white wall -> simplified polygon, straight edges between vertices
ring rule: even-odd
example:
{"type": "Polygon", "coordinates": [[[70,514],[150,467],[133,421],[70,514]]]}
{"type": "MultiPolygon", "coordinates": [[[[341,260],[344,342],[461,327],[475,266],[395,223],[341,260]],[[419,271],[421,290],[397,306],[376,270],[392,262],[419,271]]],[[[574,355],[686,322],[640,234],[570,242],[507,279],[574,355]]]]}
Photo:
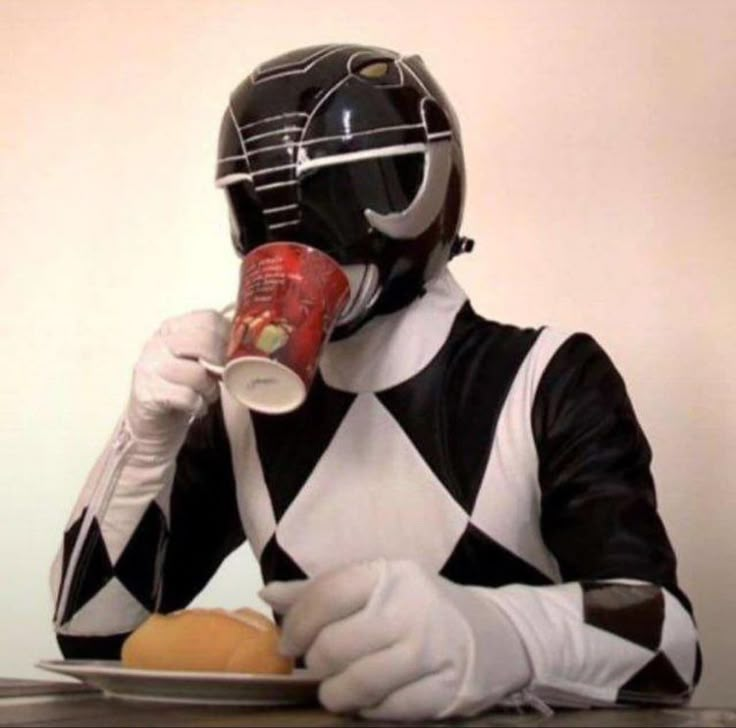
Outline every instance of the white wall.
{"type": "MultiPolygon", "coordinates": [[[[164,317],[194,308],[222,305],[232,297],[237,266],[227,238],[224,202],[212,186],[217,128],[229,92],[256,63],[295,46],[351,39],[421,53],[449,92],[463,121],[470,185],[465,230],[478,239],[477,252],[452,266],[483,314],[522,325],[556,324],[592,332],[610,352],[628,383],[637,411],[654,448],[661,511],[679,554],[681,582],[694,600],[704,645],[705,676],[696,698],[700,704],[733,704],[736,633],[730,628],[736,608],[734,567],[736,498],[735,274],[736,194],[736,3],[728,0],[465,0],[427,4],[426,0],[347,2],[340,0],[4,0],[0,5],[0,294],[2,298],[0,419],[3,587],[0,602],[0,675],[37,675],[33,661],[57,654],[51,634],[47,570],[78,489],[125,401],[133,363],[144,340],[164,317]]],[[[201,600],[214,605],[256,604],[257,571],[245,550],[230,561],[201,600]]]]}

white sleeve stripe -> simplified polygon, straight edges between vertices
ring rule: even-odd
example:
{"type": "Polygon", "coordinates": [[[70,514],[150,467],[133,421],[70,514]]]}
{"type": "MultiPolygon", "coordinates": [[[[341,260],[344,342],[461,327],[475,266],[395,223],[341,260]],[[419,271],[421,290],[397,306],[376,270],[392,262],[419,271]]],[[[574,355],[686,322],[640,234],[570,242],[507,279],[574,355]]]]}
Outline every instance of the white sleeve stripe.
{"type": "Polygon", "coordinates": [[[473,524],[489,536],[548,576],[554,581],[560,581],[559,569],[556,561],[543,542],[540,527],[541,498],[538,477],[538,459],[532,426],[531,413],[537,388],[548,363],[570,334],[546,327],[540,333],[521,365],[512,383],[497,422],[489,459],[471,518],[473,524]]]}
{"type": "Polygon", "coordinates": [[[236,486],[237,501],[244,532],[255,555],[259,560],[266,545],[276,530],[276,519],[258,453],[252,420],[248,410],[235,400],[227,391],[223,389],[222,396],[223,414],[229,439],[233,470],[236,486]]]}

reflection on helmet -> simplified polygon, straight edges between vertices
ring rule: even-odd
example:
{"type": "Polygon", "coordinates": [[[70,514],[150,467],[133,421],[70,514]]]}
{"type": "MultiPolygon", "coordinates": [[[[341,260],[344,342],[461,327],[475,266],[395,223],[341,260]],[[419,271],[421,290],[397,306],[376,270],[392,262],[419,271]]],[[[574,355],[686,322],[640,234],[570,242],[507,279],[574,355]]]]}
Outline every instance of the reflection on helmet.
{"type": "Polygon", "coordinates": [[[456,251],[464,197],[464,167],[458,123],[449,102],[418,56],[403,57],[393,51],[354,45],[332,45],[297,49],[262,65],[234,90],[220,128],[216,184],[225,189],[230,208],[233,243],[241,255],[266,242],[287,240],[309,244],[326,252],[352,271],[351,282],[357,281],[349,317],[340,321],[334,337],[346,336],[374,315],[392,312],[410,303],[456,251]]]}

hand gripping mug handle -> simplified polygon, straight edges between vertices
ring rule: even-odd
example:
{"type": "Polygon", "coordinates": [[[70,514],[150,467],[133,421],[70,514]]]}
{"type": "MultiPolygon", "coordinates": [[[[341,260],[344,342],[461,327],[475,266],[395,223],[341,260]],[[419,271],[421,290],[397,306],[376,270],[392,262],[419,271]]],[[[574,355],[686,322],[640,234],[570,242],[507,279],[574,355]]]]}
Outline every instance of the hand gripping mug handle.
{"type": "MultiPolygon", "coordinates": [[[[198,363],[211,374],[221,379],[223,377],[225,369],[225,365],[219,365],[209,361],[201,357],[198,358],[198,363]]],[[[219,313],[224,316],[235,311],[235,303],[231,303],[219,310],[219,313]]]]}

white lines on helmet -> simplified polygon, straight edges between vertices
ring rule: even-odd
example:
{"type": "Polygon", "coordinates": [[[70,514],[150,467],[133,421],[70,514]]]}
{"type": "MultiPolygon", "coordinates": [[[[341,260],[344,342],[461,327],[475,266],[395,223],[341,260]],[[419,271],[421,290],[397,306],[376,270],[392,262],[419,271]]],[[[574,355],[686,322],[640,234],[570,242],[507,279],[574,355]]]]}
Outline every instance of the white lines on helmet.
{"type": "Polygon", "coordinates": [[[296,170],[296,163],[291,163],[289,164],[276,166],[255,171],[253,174],[253,177],[263,176],[263,175],[279,171],[290,170],[296,170]]]}
{"type": "Polygon", "coordinates": [[[243,154],[239,155],[234,155],[221,158],[217,160],[218,163],[222,163],[230,161],[243,160],[247,160],[247,155],[243,154]]]}
{"type": "Polygon", "coordinates": [[[247,173],[239,172],[228,174],[215,180],[215,186],[218,188],[222,188],[235,183],[246,180],[252,182],[253,182],[253,176],[247,173]]]}
{"type": "Polygon", "coordinates": [[[274,121],[295,117],[308,118],[309,114],[305,112],[285,112],[281,114],[264,118],[244,125],[238,128],[245,130],[249,128],[274,121]]]}
{"type": "Polygon", "coordinates": [[[255,188],[259,192],[263,190],[272,189],[281,187],[297,185],[299,181],[295,180],[289,180],[291,181],[280,182],[263,185],[256,185],[255,188]]]}
{"type": "MultiPolygon", "coordinates": [[[[338,154],[312,159],[302,156],[296,164],[282,165],[258,170],[250,174],[242,173],[234,173],[216,180],[216,186],[221,187],[243,180],[254,182],[254,178],[274,172],[294,169],[297,176],[311,169],[326,167],[358,161],[427,152],[427,146],[423,141],[410,144],[398,145],[338,154]]],[[[256,185],[256,189],[266,189],[286,185],[296,184],[296,181],[274,183],[270,185],[256,185]]],[[[437,139],[450,138],[451,134],[443,133],[436,134],[437,139]]],[[[244,158],[238,156],[220,159],[219,162],[229,161],[244,158]]]]}
{"type": "Polygon", "coordinates": [[[396,60],[400,67],[405,68],[407,72],[411,75],[420,86],[423,90],[427,96],[435,100],[433,95],[424,83],[419,77],[416,73],[405,61],[403,56],[396,60]]]}
{"type": "Polygon", "coordinates": [[[263,210],[263,213],[267,215],[271,214],[275,214],[287,210],[292,209],[296,209],[300,206],[297,204],[290,204],[286,205],[272,208],[267,208],[263,210]]]}
{"type": "MultiPolygon", "coordinates": [[[[249,158],[264,152],[293,148],[296,146],[305,147],[330,141],[347,140],[357,137],[369,136],[388,133],[397,131],[426,128],[423,123],[412,124],[398,125],[391,127],[383,127],[376,129],[352,132],[348,135],[337,135],[320,137],[303,141],[299,141],[293,140],[283,144],[267,146],[259,149],[251,150],[248,154],[249,158]]],[[[229,157],[217,161],[228,161],[234,159],[243,158],[241,157],[229,157]]]]}
{"type": "Polygon", "coordinates": [[[288,227],[300,224],[301,220],[299,218],[294,220],[286,222],[277,223],[271,224],[267,224],[267,226],[270,230],[274,230],[286,227],[288,227]]]}
{"type": "Polygon", "coordinates": [[[231,119],[236,130],[241,147],[244,157],[247,163],[248,161],[248,155],[240,128],[238,126],[231,104],[228,104],[228,109],[231,119]]]}
{"type": "Polygon", "coordinates": [[[344,49],[350,47],[343,45],[341,46],[332,46],[321,50],[301,62],[296,62],[275,67],[266,70],[261,67],[257,68],[251,75],[251,79],[254,85],[267,82],[275,79],[298,74],[302,75],[306,73],[325,58],[344,49]],[[270,74],[263,78],[258,79],[258,74],[270,74]],[[273,71],[278,71],[283,68],[283,73],[276,73],[272,75],[273,71]],[[300,63],[307,63],[309,64],[301,68],[300,63]],[[310,63],[310,59],[314,59],[310,63]]]}
{"type": "Polygon", "coordinates": [[[336,44],[329,44],[315,51],[315,52],[298,62],[287,63],[271,67],[267,72],[282,70],[292,68],[306,64],[304,72],[312,68],[317,62],[330,55],[349,46],[336,44]]]}
{"type": "Polygon", "coordinates": [[[328,91],[325,94],[315,106],[310,113],[304,126],[304,130],[302,133],[302,139],[316,113],[335,92],[345,83],[352,78],[352,74],[348,73],[346,76],[334,84],[332,88],[328,91]]]}
{"type": "Polygon", "coordinates": [[[313,159],[308,159],[305,161],[300,161],[297,166],[297,175],[301,174],[306,170],[370,159],[419,153],[423,153],[427,151],[427,145],[421,141],[413,144],[397,145],[374,149],[351,152],[313,159]]]}
{"type": "Polygon", "coordinates": [[[252,150],[248,153],[250,157],[267,152],[272,151],[286,149],[286,150],[296,148],[300,143],[296,140],[286,143],[277,145],[273,145],[252,150]]]}
{"type": "MultiPolygon", "coordinates": [[[[288,164],[280,165],[267,168],[259,169],[247,174],[248,177],[254,177],[277,171],[281,171],[295,168],[297,163],[290,163],[288,164]]],[[[226,162],[246,159],[245,155],[236,155],[217,159],[217,164],[226,162]]]]}
{"type": "Polygon", "coordinates": [[[276,136],[280,134],[286,134],[290,132],[301,132],[303,127],[299,126],[291,125],[272,131],[245,137],[244,138],[245,145],[252,143],[257,140],[271,136],[276,136]]]}
{"type": "Polygon", "coordinates": [[[423,123],[411,124],[397,125],[389,127],[382,127],[374,129],[355,132],[349,134],[341,135],[327,136],[306,140],[302,142],[302,146],[308,146],[328,141],[345,140],[360,136],[368,136],[376,134],[381,134],[396,131],[425,128],[423,123]]]}

